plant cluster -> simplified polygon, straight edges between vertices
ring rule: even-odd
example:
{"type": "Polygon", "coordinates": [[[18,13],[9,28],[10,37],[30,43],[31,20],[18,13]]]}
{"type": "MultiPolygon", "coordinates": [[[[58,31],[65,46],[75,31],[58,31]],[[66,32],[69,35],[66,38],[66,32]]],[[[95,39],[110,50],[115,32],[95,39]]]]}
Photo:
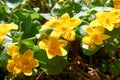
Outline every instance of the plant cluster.
{"type": "MultiPolygon", "coordinates": [[[[7,79],[13,78],[17,76],[38,76],[41,70],[47,74],[53,75],[57,75],[63,72],[64,73],[64,69],[68,69],[65,71],[69,72],[74,69],[73,64],[71,67],[70,62],[71,56],[76,54],[82,58],[81,54],[90,58],[90,65],[95,68],[96,72],[93,73],[97,76],[97,79],[102,79],[98,75],[97,71],[105,73],[109,73],[115,76],[119,80],[120,74],[120,37],[120,1],[118,0],[61,0],[1,0],[0,3],[0,72],[4,72],[7,79]],[[100,59],[94,61],[94,57],[100,57],[100,59]],[[100,61],[100,63],[97,62],[100,61]]],[[[88,70],[89,75],[92,76],[94,75],[88,70]]],[[[77,63],[82,66],[80,59],[77,63]]],[[[94,71],[91,67],[89,69],[94,71]]],[[[79,79],[83,78],[81,75],[79,79]]],[[[4,76],[0,74],[1,77],[4,76]]]]}

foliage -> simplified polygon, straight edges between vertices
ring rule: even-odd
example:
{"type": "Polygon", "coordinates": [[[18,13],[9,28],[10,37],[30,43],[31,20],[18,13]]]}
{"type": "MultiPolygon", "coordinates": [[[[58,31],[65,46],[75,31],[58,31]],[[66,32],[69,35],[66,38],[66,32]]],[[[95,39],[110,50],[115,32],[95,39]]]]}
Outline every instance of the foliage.
{"type": "MultiPolygon", "coordinates": [[[[85,60],[93,67],[91,68],[95,68],[96,72],[102,72],[104,74],[108,74],[113,75],[116,79],[120,79],[120,52],[120,4],[119,6],[120,1],[114,0],[1,0],[0,3],[0,60],[0,76],[2,77],[6,76],[7,79],[13,78],[17,76],[19,77],[26,76],[39,76],[39,72],[42,71],[47,74],[56,76],[57,75],[65,72],[66,70],[68,73],[72,70],[77,70],[76,65],[75,66],[70,64],[71,55],[75,57],[79,55],[82,59],[87,57],[87,59],[90,58],[90,60],[85,60]],[[23,68],[21,67],[21,63],[25,67],[23,68]],[[26,55],[28,50],[28,58],[26,55]],[[1,75],[1,72],[5,74],[1,75]],[[11,48],[10,46],[14,44],[11,48]],[[16,64],[13,62],[17,62],[16,64]],[[39,62],[39,67],[38,65],[39,62]]],[[[69,76],[72,79],[86,79],[80,75],[83,71],[77,69],[82,72],[78,75],[81,77],[69,76]]],[[[87,73],[91,76],[93,76],[89,71],[93,69],[87,67],[88,71],[87,73]]],[[[82,61],[79,60],[77,64],[82,66],[82,61]]],[[[97,73],[96,73],[97,79],[103,79],[99,77],[97,73]]]]}

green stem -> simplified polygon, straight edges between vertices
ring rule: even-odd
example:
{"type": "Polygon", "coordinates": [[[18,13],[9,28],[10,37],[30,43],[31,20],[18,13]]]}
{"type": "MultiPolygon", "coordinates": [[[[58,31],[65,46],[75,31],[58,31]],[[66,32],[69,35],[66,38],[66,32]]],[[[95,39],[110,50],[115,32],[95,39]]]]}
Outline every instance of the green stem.
{"type": "Polygon", "coordinates": [[[38,39],[35,37],[31,37],[33,38],[27,38],[30,40],[38,39]]]}

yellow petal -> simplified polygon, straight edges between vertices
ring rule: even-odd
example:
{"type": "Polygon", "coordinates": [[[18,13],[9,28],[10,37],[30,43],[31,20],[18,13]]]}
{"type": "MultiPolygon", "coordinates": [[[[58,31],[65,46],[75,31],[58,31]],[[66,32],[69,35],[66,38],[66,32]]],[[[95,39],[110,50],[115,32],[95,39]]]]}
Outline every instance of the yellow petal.
{"type": "Polygon", "coordinates": [[[33,51],[29,49],[30,50],[25,51],[23,55],[22,54],[23,58],[30,59],[34,57],[33,51]]]}
{"type": "Polygon", "coordinates": [[[114,27],[114,24],[110,24],[112,25],[108,25],[104,26],[107,30],[112,31],[114,27]]]}
{"type": "Polygon", "coordinates": [[[33,58],[34,59],[32,59],[28,61],[30,64],[31,65],[27,64],[33,68],[34,67],[38,67],[39,65],[39,64],[38,60],[33,58]]]}
{"type": "Polygon", "coordinates": [[[61,16],[61,20],[66,21],[70,19],[70,17],[68,13],[66,13],[61,16]]]}
{"type": "Polygon", "coordinates": [[[62,32],[52,31],[50,35],[52,37],[60,38],[59,37],[61,36],[62,32]]]}
{"type": "Polygon", "coordinates": [[[111,36],[102,34],[98,36],[103,40],[110,38],[110,37],[111,36]]]}
{"type": "Polygon", "coordinates": [[[75,39],[75,32],[73,30],[65,32],[62,36],[67,40],[70,41],[74,41],[75,39]]]}
{"type": "Polygon", "coordinates": [[[93,27],[87,26],[86,28],[86,32],[89,36],[90,35],[93,33],[94,29],[93,27]]]}
{"type": "Polygon", "coordinates": [[[15,65],[15,62],[12,60],[8,60],[7,70],[10,72],[14,72],[13,71],[15,65]]]}
{"type": "Polygon", "coordinates": [[[42,26],[41,30],[45,30],[51,28],[56,28],[59,24],[60,26],[59,20],[57,20],[57,17],[53,17],[55,18],[52,18],[48,21],[42,26]]]}
{"type": "Polygon", "coordinates": [[[72,30],[73,28],[78,26],[81,22],[81,20],[79,18],[75,17],[71,18],[70,21],[72,30]]]}
{"type": "Polygon", "coordinates": [[[111,13],[118,17],[120,16],[120,9],[115,9],[115,8],[111,10],[111,13]]]}
{"type": "Polygon", "coordinates": [[[15,53],[12,55],[12,59],[15,61],[19,61],[20,60],[21,54],[19,53],[15,53]]]}
{"type": "Polygon", "coordinates": [[[37,67],[39,66],[39,63],[37,59],[34,59],[34,66],[37,67]]]}
{"type": "Polygon", "coordinates": [[[86,36],[82,38],[82,43],[89,45],[93,44],[92,43],[91,38],[88,36],[86,36]]]}
{"type": "Polygon", "coordinates": [[[114,4],[114,8],[119,9],[120,9],[120,0],[113,0],[114,4]]]}
{"type": "Polygon", "coordinates": [[[95,20],[94,20],[90,22],[90,26],[94,27],[103,25],[101,24],[100,23],[97,19],[95,20]]]}
{"type": "Polygon", "coordinates": [[[98,19],[103,18],[107,15],[106,12],[100,11],[96,13],[96,18],[98,19]]]}
{"type": "Polygon", "coordinates": [[[48,59],[51,59],[56,56],[56,55],[49,53],[48,48],[46,51],[48,59]]]}
{"type": "Polygon", "coordinates": [[[63,56],[67,55],[67,51],[63,48],[61,46],[60,51],[61,49],[61,53],[58,54],[58,56],[63,56]]]}
{"type": "Polygon", "coordinates": [[[97,31],[97,33],[103,33],[104,31],[104,27],[100,26],[96,26],[98,27],[95,27],[95,31],[97,31]]]}
{"type": "Polygon", "coordinates": [[[18,46],[16,46],[13,44],[12,44],[8,46],[8,50],[7,54],[11,56],[15,53],[19,52],[19,50],[18,46]]]}
{"type": "Polygon", "coordinates": [[[4,37],[0,37],[0,44],[2,44],[3,40],[4,37]]]}
{"type": "Polygon", "coordinates": [[[32,69],[31,68],[29,69],[28,67],[27,69],[22,72],[27,76],[31,76],[32,74],[32,69]]]}
{"type": "Polygon", "coordinates": [[[8,28],[7,24],[0,24],[0,36],[3,37],[1,36],[6,36],[6,35],[9,30],[9,26],[8,28]]]}
{"type": "Polygon", "coordinates": [[[43,39],[45,40],[40,41],[38,45],[41,49],[47,49],[48,40],[43,39]]]}
{"type": "Polygon", "coordinates": [[[21,73],[21,69],[15,66],[13,72],[13,74],[17,74],[21,73]]]}
{"type": "Polygon", "coordinates": [[[101,38],[97,35],[95,35],[92,37],[95,44],[99,45],[103,43],[102,39],[99,39],[101,38]]]}
{"type": "Polygon", "coordinates": [[[59,41],[60,47],[64,47],[62,48],[66,47],[68,42],[64,40],[60,39],[59,41]]]}
{"type": "Polygon", "coordinates": [[[16,29],[17,31],[18,27],[16,24],[5,24],[7,25],[9,29],[16,29]]]}

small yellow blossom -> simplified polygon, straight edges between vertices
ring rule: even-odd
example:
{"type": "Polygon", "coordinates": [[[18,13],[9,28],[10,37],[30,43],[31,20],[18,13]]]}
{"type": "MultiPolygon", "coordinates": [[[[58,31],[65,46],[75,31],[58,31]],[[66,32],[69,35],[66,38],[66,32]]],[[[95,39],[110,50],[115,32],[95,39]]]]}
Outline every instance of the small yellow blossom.
{"type": "Polygon", "coordinates": [[[96,16],[96,20],[93,20],[90,24],[90,26],[95,26],[93,27],[98,26],[102,26],[110,31],[112,31],[114,27],[114,23],[115,24],[120,22],[120,20],[117,15],[114,14],[116,13],[110,12],[105,12],[101,11],[97,13],[96,16]]]}
{"type": "Polygon", "coordinates": [[[33,50],[27,50],[27,52],[26,50],[22,56],[21,54],[20,61],[18,62],[21,70],[25,75],[30,76],[32,75],[32,68],[40,66],[39,65],[39,64],[37,60],[33,58],[34,56],[33,52],[31,51],[33,50]]]}
{"type": "Polygon", "coordinates": [[[51,36],[56,36],[57,37],[58,35],[64,37],[66,40],[71,41],[75,40],[75,33],[73,29],[78,26],[81,23],[81,20],[78,18],[77,17],[70,18],[70,17],[68,13],[66,13],[62,15],[59,21],[60,21],[60,25],[59,26],[55,27],[55,30],[53,31],[53,33],[51,33],[51,36]],[[55,34],[54,34],[55,33],[55,34]]]}
{"type": "Polygon", "coordinates": [[[103,34],[104,30],[104,28],[100,26],[98,27],[96,27],[94,28],[89,26],[87,27],[86,28],[87,35],[84,37],[83,37],[82,41],[84,44],[91,45],[95,43],[95,44],[99,45],[103,43],[103,40],[110,38],[110,36],[103,34]]]}
{"type": "Polygon", "coordinates": [[[119,9],[120,9],[120,0],[113,0],[114,6],[114,8],[119,9]]]}
{"type": "Polygon", "coordinates": [[[0,24],[0,43],[2,43],[2,41],[6,35],[9,30],[14,29],[18,29],[18,26],[15,24],[0,24]]]}
{"type": "Polygon", "coordinates": [[[55,30],[51,33],[51,36],[58,37],[62,36],[63,37],[67,40],[71,41],[75,40],[75,31],[74,33],[73,29],[78,26],[81,22],[81,20],[80,19],[76,17],[70,18],[69,14],[67,13],[63,14],[60,18],[61,19],[57,19],[57,17],[55,17],[51,19],[43,25],[42,29],[41,30],[52,28],[55,30]]]}
{"type": "Polygon", "coordinates": [[[17,46],[13,44],[12,44],[8,46],[8,50],[7,54],[11,56],[14,54],[19,52],[19,50],[18,46],[17,46]]]}
{"type": "Polygon", "coordinates": [[[46,50],[47,56],[49,59],[50,59],[58,55],[59,56],[63,56],[67,55],[67,51],[63,48],[67,45],[67,41],[59,39],[58,38],[49,36],[49,40],[45,39],[43,39],[43,40],[39,42],[39,47],[42,49],[46,50]]]}
{"type": "Polygon", "coordinates": [[[13,74],[18,74],[22,72],[27,76],[31,76],[32,74],[32,68],[38,67],[39,66],[39,62],[35,59],[33,58],[34,56],[32,50],[28,50],[26,51],[25,51],[23,55],[22,55],[18,53],[17,53],[12,56],[12,60],[8,60],[8,63],[7,68],[9,72],[13,72],[13,74]]]}

